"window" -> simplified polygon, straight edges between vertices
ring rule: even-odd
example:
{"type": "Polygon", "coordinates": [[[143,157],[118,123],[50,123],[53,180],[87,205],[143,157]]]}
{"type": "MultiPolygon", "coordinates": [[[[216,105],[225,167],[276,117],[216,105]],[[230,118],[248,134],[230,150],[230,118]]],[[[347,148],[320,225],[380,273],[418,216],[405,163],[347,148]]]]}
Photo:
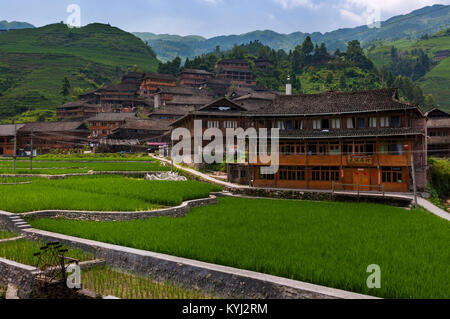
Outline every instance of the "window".
{"type": "Polygon", "coordinates": [[[332,155],[338,155],[340,152],[340,145],[335,143],[330,143],[329,148],[329,154],[332,155]]]}
{"type": "Polygon", "coordinates": [[[264,174],[262,173],[263,167],[260,167],[259,175],[259,179],[264,180],[273,180],[275,179],[275,175],[273,174],[264,174]]]}
{"type": "Polygon", "coordinates": [[[369,122],[369,126],[372,128],[376,128],[377,126],[377,118],[375,117],[370,117],[369,122]]]}
{"type": "Polygon", "coordinates": [[[355,128],[355,119],[353,118],[348,118],[347,121],[347,127],[348,129],[352,129],[355,128]]]}
{"type": "Polygon", "coordinates": [[[341,127],[341,120],[339,119],[332,119],[331,122],[331,128],[334,129],[340,129],[341,127]]]}
{"type": "Polygon", "coordinates": [[[326,143],[319,143],[318,146],[318,154],[321,155],[326,155],[327,153],[328,144],[326,143]]]}
{"type": "Polygon", "coordinates": [[[308,155],[316,155],[317,151],[317,145],[313,144],[314,145],[308,145],[308,155]]]}
{"type": "Polygon", "coordinates": [[[312,181],[339,181],[340,178],[339,169],[338,167],[313,167],[312,170],[312,181]]]}
{"type": "Polygon", "coordinates": [[[395,116],[391,117],[391,127],[396,128],[400,127],[400,116],[395,116]]]}
{"type": "Polygon", "coordinates": [[[285,122],[283,121],[276,121],[276,127],[274,128],[277,128],[281,130],[284,130],[285,128],[285,122]]]}
{"type": "Polygon", "coordinates": [[[280,151],[281,155],[294,155],[295,153],[295,144],[284,144],[280,146],[280,151]]]}
{"type": "Polygon", "coordinates": [[[294,129],[298,130],[302,130],[303,128],[303,120],[294,120],[294,129]]]}
{"type": "Polygon", "coordinates": [[[360,129],[364,128],[366,127],[365,118],[358,118],[357,121],[357,128],[360,129]]]}
{"type": "Polygon", "coordinates": [[[322,126],[321,124],[322,129],[329,129],[330,127],[330,120],[326,119],[323,119],[322,122],[322,126]]]}
{"type": "Polygon", "coordinates": [[[381,117],[380,120],[380,127],[389,127],[389,117],[381,117]]]}
{"type": "Polygon", "coordinates": [[[299,181],[304,181],[306,176],[304,167],[280,167],[280,180],[299,181]]]}
{"type": "Polygon", "coordinates": [[[223,122],[224,128],[232,128],[236,129],[238,126],[238,125],[237,121],[225,121],[223,122]]]}
{"type": "Polygon", "coordinates": [[[391,142],[385,142],[380,145],[380,150],[381,154],[398,155],[403,155],[403,144],[399,143],[391,142]]]}
{"type": "Polygon", "coordinates": [[[219,121],[209,121],[207,122],[207,126],[208,130],[210,128],[219,128],[219,121]]]}
{"type": "Polygon", "coordinates": [[[320,130],[322,127],[322,121],[320,120],[314,120],[313,123],[313,129],[316,130],[320,130]]]}
{"type": "Polygon", "coordinates": [[[387,167],[389,168],[383,168],[382,171],[382,182],[385,183],[403,183],[403,176],[402,169],[400,168],[393,168],[387,167]]]}
{"type": "Polygon", "coordinates": [[[296,153],[297,155],[304,154],[306,153],[305,149],[305,145],[301,144],[297,144],[295,147],[296,149],[296,153]]]}

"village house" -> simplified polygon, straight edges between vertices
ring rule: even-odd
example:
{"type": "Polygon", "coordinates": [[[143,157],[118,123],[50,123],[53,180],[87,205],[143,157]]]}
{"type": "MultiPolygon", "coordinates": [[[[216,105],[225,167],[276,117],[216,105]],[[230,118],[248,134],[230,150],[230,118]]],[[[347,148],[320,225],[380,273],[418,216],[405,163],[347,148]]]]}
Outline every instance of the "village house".
{"type": "Polygon", "coordinates": [[[250,67],[250,63],[244,59],[223,59],[217,63],[216,67],[217,77],[223,80],[229,80],[232,84],[239,85],[256,85],[256,78],[250,67]]]}
{"type": "Polygon", "coordinates": [[[193,130],[193,120],[202,119],[204,130],[211,127],[224,129],[237,127],[248,128],[280,128],[280,167],[277,173],[266,175],[262,168],[268,165],[262,162],[239,165],[228,165],[229,181],[247,183],[257,187],[312,189],[334,189],[409,192],[412,188],[412,156],[414,163],[415,174],[418,190],[424,190],[427,184],[427,133],[426,118],[417,106],[400,101],[397,89],[382,89],[362,92],[328,92],[317,94],[294,96],[290,95],[276,96],[273,102],[257,110],[249,111],[232,101],[219,100],[197,111],[190,113],[173,124],[173,127],[185,127],[193,130]]]}
{"type": "Polygon", "coordinates": [[[89,122],[90,136],[91,140],[97,140],[110,135],[117,129],[121,127],[125,123],[127,119],[137,119],[136,114],[132,113],[101,113],[87,120],[88,124],[89,122]]]}
{"type": "Polygon", "coordinates": [[[6,125],[0,125],[0,156],[13,156],[14,154],[14,137],[16,133],[15,132],[20,129],[24,125],[22,124],[8,124],[6,125]]]}
{"type": "Polygon", "coordinates": [[[210,72],[204,70],[192,69],[184,69],[179,73],[178,77],[179,81],[179,85],[182,86],[195,87],[195,88],[199,87],[201,83],[205,82],[208,79],[212,79],[214,76],[214,74],[210,72]]]}
{"type": "Polygon", "coordinates": [[[435,108],[425,114],[427,118],[428,136],[428,150],[429,156],[442,157],[450,157],[450,115],[449,113],[437,108],[435,108]]]}
{"type": "Polygon", "coordinates": [[[177,78],[171,75],[166,74],[150,73],[146,73],[144,78],[140,85],[140,97],[152,97],[157,92],[158,88],[165,87],[173,87],[177,86],[177,78]]]}
{"type": "Polygon", "coordinates": [[[256,68],[260,70],[264,70],[272,65],[271,61],[266,58],[260,57],[254,61],[255,65],[256,68]]]}
{"type": "Polygon", "coordinates": [[[53,150],[59,150],[82,149],[88,145],[89,130],[84,122],[80,121],[74,121],[70,122],[48,122],[26,123],[17,131],[17,154],[23,155],[33,149],[37,155],[48,153],[53,150]]]}
{"type": "Polygon", "coordinates": [[[101,106],[95,104],[91,104],[85,101],[81,100],[81,101],[70,102],[58,107],[57,107],[56,111],[57,115],[59,121],[68,121],[66,120],[72,121],[85,120],[94,116],[102,111],[101,106]]]}

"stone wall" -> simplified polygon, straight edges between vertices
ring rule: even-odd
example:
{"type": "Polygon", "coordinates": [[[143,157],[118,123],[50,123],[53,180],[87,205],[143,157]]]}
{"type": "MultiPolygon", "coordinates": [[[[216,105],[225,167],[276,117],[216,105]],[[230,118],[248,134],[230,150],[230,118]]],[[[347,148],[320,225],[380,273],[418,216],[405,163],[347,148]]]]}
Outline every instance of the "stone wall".
{"type": "Polygon", "coordinates": [[[6,259],[0,258],[0,285],[7,287],[9,283],[19,287],[18,296],[22,299],[28,299],[33,292],[37,287],[37,281],[36,277],[39,272],[37,268],[17,263],[6,259]]]}
{"type": "Polygon", "coordinates": [[[214,195],[209,198],[187,201],[179,206],[165,209],[143,212],[108,212],[74,211],[54,210],[42,211],[20,214],[20,216],[29,220],[40,218],[58,218],[62,217],[68,219],[99,221],[116,221],[135,220],[139,220],[165,216],[182,217],[186,215],[192,208],[209,205],[217,205],[217,199],[214,195]]]}
{"type": "Polygon", "coordinates": [[[391,195],[382,196],[374,194],[362,193],[358,196],[357,194],[343,193],[335,192],[334,194],[330,192],[312,192],[268,189],[258,188],[246,188],[234,189],[229,189],[230,192],[245,196],[267,198],[272,198],[292,200],[324,201],[358,202],[364,202],[384,204],[400,207],[410,207],[413,199],[391,195]]]}

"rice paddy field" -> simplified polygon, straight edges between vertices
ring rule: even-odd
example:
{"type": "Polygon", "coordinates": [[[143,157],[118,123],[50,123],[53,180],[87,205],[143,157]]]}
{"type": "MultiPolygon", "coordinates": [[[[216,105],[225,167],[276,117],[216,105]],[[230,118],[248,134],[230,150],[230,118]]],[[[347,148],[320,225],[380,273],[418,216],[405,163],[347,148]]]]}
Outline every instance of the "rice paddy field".
{"type": "Polygon", "coordinates": [[[50,180],[42,178],[27,178],[32,184],[8,185],[0,185],[0,210],[16,213],[20,213],[44,210],[72,210],[95,211],[133,211],[133,212],[154,210],[163,207],[180,205],[184,201],[209,197],[210,192],[221,191],[221,187],[194,181],[179,182],[165,181],[146,181],[142,179],[135,179],[118,176],[97,175],[93,176],[72,177],[61,180],[50,180]]]}
{"type": "Polygon", "coordinates": [[[260,199],[229,198],[219,198],[219,205],[194,208],[186,217],[176,219],[163,217],[148,220],[119,222],[98,222],[40,219],[30,221],[34,228],[120,245],[275,275],[307,282],[385,298],[450,298],[450,223],[422,210],[414,211],[376,204],[360,203],[316,202],[260,199]],[[366,284],[368,276],[367,267],[375,263],[381,267],[381,289],[369,289],[366,284]]]}
{"type": "MultiPolygon", "coordinates": [[[[45,243],[39,242],[30,241],[23,239],[20,240],[2,243],[0,243],[0,257],[20,263],[27,265],[34,266],[38,263],[38,257],[35,257],[34,254],[39,252],[41,247],[45,246],[45,243]]],[[[70,257],[81,261],[85,261],[94,259],[94,257],[90,254],[77,249],[69,249],[69,252],[64,254],[66,257],[70,257]]]]}
{"type": "Polygon", "coordinates": [[[100,295],[105,296],[111,295],[123,299],[208,299],[213,298],[213,295],[207,295],[201,292],[191,289],[176,286],[169,283],[159,283],[153,280],[149,277],[136,276],[128,273],[119,271],[105,266],[101,267],[96,267],[82,271],[82,278],[83,288],[95,292],[100,295]]]}
{"type": "MultiPolygon", "coordinates": [[[[16,161],[16,170],[15,174],[34,174],[57,175],[64,174],[87,173],[90,171],[136,171],[140,172],[167,171],[171,168],[163,166],[159,162],[148,159],[145,161],[135,161],[129,162],[123,159],[117,161],[112,159],[104,160],[75,160],[70,160],[70,158],[63,160],[33,160],[33,169],[30,171],[30,162],[25,160],[16,161]]],[[[0,163],[0,174],[13,174],[13,160],[2,160],[0,163]]]]}
{"type": "Polygon", "coordinates": [[[18,236],[18,234],[12,232],[0,230],[0,240],[6,239],[13,238],[18,236]]]}

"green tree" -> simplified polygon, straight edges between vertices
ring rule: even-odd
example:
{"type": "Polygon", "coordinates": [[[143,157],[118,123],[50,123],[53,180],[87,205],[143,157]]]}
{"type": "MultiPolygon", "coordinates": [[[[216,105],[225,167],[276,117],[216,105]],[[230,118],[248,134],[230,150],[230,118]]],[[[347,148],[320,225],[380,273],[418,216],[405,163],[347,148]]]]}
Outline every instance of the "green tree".
{"type": "Polygon", "coordinates": [[[347,86],[346,79],[344,74],[343,73],[340,77],[339,82],[339,86],[341,90],[346,90],[347,86]]]}
{"type": "Polygon", "coordinates": [[[429,94],[425,96],[424,104],[427,109],[431,109],[437,107],[437,104],[435,99],[433,95],[429,94]]]}
{"type": "Polygon", "coordinates": [[[67,77],[64,77],[62,84],[62,87],[60,92],[64,99],[65,102],[67,100],[67,96],[69,96],[70,92],[71,85],[67,77]]]}

